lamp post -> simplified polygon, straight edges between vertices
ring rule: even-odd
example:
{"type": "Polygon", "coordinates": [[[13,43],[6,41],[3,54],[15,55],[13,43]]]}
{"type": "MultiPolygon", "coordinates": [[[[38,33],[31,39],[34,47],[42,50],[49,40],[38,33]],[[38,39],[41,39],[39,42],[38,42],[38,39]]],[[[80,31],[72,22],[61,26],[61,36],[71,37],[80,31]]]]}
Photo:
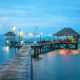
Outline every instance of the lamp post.
{"type": "Polygon", "coordinates": [[[39,42],[40,35],[37,35],[38,40],[39,42]]]}
{"type": "MultiPolygon", "coordinates": [[[[12,30],[13,34],[16,29],[16,27],[14,26],[12,26],[12,30]]],[[[15,35],[14,37],[14,42],[15,40],[15,35]]]]}
{"type": "Polygon", "coordinates": [[[20,42],[22,39],[23,32],[19,29],[19,34],[18,32],[19,38],[19,45],[20,47],[20,42]]]}
{"type": "Polygon", "coordinates": [[[49,41],[52,35],[50,34],[48,34],[49,38],[49,41]]]}
{"type": "Polygon", "coordinates": [[[19,47],[20,45],[20,32],[21,30],[19,28],[19,34],[18,32],[19,40],[19,47]]]}
{"type": "Polygon", "coordinates": [[[34,45],[38,44],[36,43],[38,42],[34,41],[34,45]]]}
{"type": "Polygon", "coordinates": [[[32,41],[34,41],[34,35],[32,32],[28,32],[28,36],[32,38],[33,38],[32,41]]]}
{"type": "Polygon", "coordinates": [[[23,32],[21,30],[20,35],[21,35],[21,39],[22,41],[23,32]]]}
{"type": "Polygon", "coordinates": [[[40,32],[40,43],[41,41],[41,37],[42,39],[43,32],[40,32]]]}
{"type": "Polygon", "coordinates": [[[16,29],[16,27],[14,26],[12,26],[12,30],[13,34],[16,29]]]}
{"type": "Polygon", "coordinates": [[[28,35],[33,37],[34,34],[31,32],[29,32],[28,35]]]}

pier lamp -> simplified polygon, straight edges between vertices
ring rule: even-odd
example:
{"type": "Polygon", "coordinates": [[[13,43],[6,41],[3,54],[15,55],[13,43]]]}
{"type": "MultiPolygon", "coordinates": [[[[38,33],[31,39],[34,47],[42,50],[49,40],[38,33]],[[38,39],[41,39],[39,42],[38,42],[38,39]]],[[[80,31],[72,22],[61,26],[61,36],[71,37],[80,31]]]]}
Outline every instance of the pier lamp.
{"type": "Polygon", "coordinates": [[[23,32],[21,30],[20,33],[20,37],[23,36],[23,32]]]}
{"type": "MultiPolygon", "coordinates": [[[[12,30],[13,34],[16,29],[16,27],[14,26],[12,26],[12,30]]],[[[15,42],[15,36],[13,36],[14,40],[15,42]]]]}
{"type": "Polygon", "coordinates": [[[34,41],[34,45],[38,44],[36,43],[38,42],[34,41]]]}
{"type": "Polygon", "coordinates": [[[49,38],[50,39],[52,35],[50,34],[48,34],[49,38]]]}
{"type": "Polygon", "coordinates": [[[9,42],[9,40],[6,40],[7,45],[9,42]]]}
{"type": "Polygon", "coordinates": [[[18,32],[19,40],[19,47],[20,45],[20,40],[22,40],[22,37],[23,33],[19,28],[19,34],[18,32]]]}
{"type": "Polygon", "coordinates": [[[40,35],[37,35],[38,40],[39,42],[40,35]]]}
{"type": "Polygon", "coordinates": [[[21,39],[22,41],[23,32],[21,30],[20,33],[19,32],[21,39]]]}
{"type": "Polygon", "coordinates": [[[27,36],[26,35],[22,36],[24,37],[24,42],[26,42],[27,36]]]}
{"type": "Polygon", "coordinates": [[[33,33],[31,32],[29,32],[28,35],[29,36],[33,37],[33,33]]]}
{"type": "Polygon", "coordinates": [[[17,34],[21,37],[23,34],[23,33],[19,28],[19,33],[17,34]]]}
{"type": "Polygon", "coordinates": [[[41,38],[43,34],[43,32],[40,32],[40,41],[41,43],[41,38]]]}
{"type": "Polygon", "coordinates": [[[14,26],[12,26],[12,31],[13,33],[16,29],[16,27],[14,26]]]}
{"type": "Polygon", "coordinates": [[[43,32],[40,32],[40,35],[43,35],[43,32]]]}
{"type": "Polygon", "coordinates": [[[34,33],[32,32],[28,32],[28,36],[32,38],[33,38],[32,41],[33,39],[33,43],[34,41],[34,33]]]}
{"type": "Polygon", "coordinates": [[[9,42],[9,40],[6,40],[6,46],[8,46],[9,42]]]}
{"type": "Polygon", "coordinates": [[[23,39],[21,42],[22,46],[24,43],[23,39]]]}

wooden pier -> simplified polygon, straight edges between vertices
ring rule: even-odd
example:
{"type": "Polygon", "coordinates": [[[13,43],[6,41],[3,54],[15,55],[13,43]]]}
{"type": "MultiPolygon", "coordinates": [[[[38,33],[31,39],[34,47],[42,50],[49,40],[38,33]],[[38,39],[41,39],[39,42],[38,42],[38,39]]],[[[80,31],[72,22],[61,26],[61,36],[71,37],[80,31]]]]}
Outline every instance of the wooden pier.
{"type": "Polygon", "coordinates": [[[31,52],[31,48],[30,47],[25,45],[25,46],[22,47],[14,56],[14,57],[10,59],[10,60],[0,67],[0,80],[32,80],[32,63],[31,52]]]}
{"type": "Polygon", "coordinates": [[[51,42],[49,43],[45,43],[34,45],[31,46],[31,49],[32,47],[34,51],[34,55],[35,57],[42,53],[50,52],[50,51],[58,49],[78,49],[78,43],[77,42],[73,43],[63,43],[55,42],[51,42]]]}

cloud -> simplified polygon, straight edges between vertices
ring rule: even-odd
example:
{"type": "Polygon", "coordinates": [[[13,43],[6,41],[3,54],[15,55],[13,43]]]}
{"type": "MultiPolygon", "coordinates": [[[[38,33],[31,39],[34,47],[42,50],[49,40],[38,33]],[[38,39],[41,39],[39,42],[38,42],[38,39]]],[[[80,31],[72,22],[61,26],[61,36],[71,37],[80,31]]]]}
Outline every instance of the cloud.
{"type": "Polygon", "coordinates": [[[72,10],[80,10],[80,8],[78,6],[72,5],[56,5],[52,6],[53,8],[54,9],[62,9],[65,10],[63,9],[72,10]]]}
{"type": "Polygon", "coordinates": [[[21,14],[25,14],[25,11],[23,10],[0,10],[0,15],[8,15],[12,14],[10,15],[14,14],[18,15],[21,14]]]}
{"type": "Polygon", "coordinates": [[[29,27],[29,26],[31,27],[34,26],[32,27],[36,26],[45,27],[50,26],[54,26],[52,27],[57,26],[61,25],[64,26],[68,24],[71,25],[76,24],[80,24],[79,20],[80,22],[80,19],[77,17],[72,18],[63,16],[48,14],[47,14],[43,17],[27,17],[29,16],[25,17],[1,17],[0,19],[0,23],[3,24],[8,24],[8,26],[11,25],[9,26],[14,25],[19,27],[20,26],[29,27]]]}
{"type": "Polygon", "coordinates": [[[7,21],[8,19],[8,17],[0,17],[0,21],[7,21]]]}
{"type": "Polygon", "coordinates": [[[25,8],[23,9],[27,8],[28,9],[33,8],[39,6],[37,5],[33,5],[29,4],[31,5],[14,5],[14,8],[22,9],[25,8]]]}
{"type": "Polygon", "coordinates": [[[21,17],[23,18],[19,17],[2,17],[0,20],[1,21],[3,22],[3,20],[5,24],[7,21],[7,24],[19,26],[39,26],[43,27],[50,26],[60,25],[64,23],[68,22],[68,18],[63,16],[51,15],[45,15],[44,17],[40,17],[36,18],[35,16],[35,18],[31,17],[21,17]]]}

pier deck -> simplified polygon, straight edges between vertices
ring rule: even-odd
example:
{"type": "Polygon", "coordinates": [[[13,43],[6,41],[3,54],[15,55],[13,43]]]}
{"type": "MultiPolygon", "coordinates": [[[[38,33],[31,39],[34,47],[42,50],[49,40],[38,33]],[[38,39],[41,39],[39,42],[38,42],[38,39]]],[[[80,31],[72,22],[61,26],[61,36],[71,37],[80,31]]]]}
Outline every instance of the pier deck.
{"type": "Polygon", "coordinates": [[[52,42],[48,43],[44,43],[33,45],[30,47],[34,49],[34,56],[38,56],[40,53],[44,53],[49,52],[53,50],[60,49],[78,49],[78,44],[80,43],[76,42],[72,42],[68,43],[68,42],[63,43],[55,42],[52,42]]]}
{"type": "Polygon", "coordinates": [[[24,46],[13,56],[15,57],[11,58],[11,60],[2,66],[0,68],[0,80],[32,80],[32,64],[31,51],[30,53],[31,49],[29,46],[24,46]]]}

